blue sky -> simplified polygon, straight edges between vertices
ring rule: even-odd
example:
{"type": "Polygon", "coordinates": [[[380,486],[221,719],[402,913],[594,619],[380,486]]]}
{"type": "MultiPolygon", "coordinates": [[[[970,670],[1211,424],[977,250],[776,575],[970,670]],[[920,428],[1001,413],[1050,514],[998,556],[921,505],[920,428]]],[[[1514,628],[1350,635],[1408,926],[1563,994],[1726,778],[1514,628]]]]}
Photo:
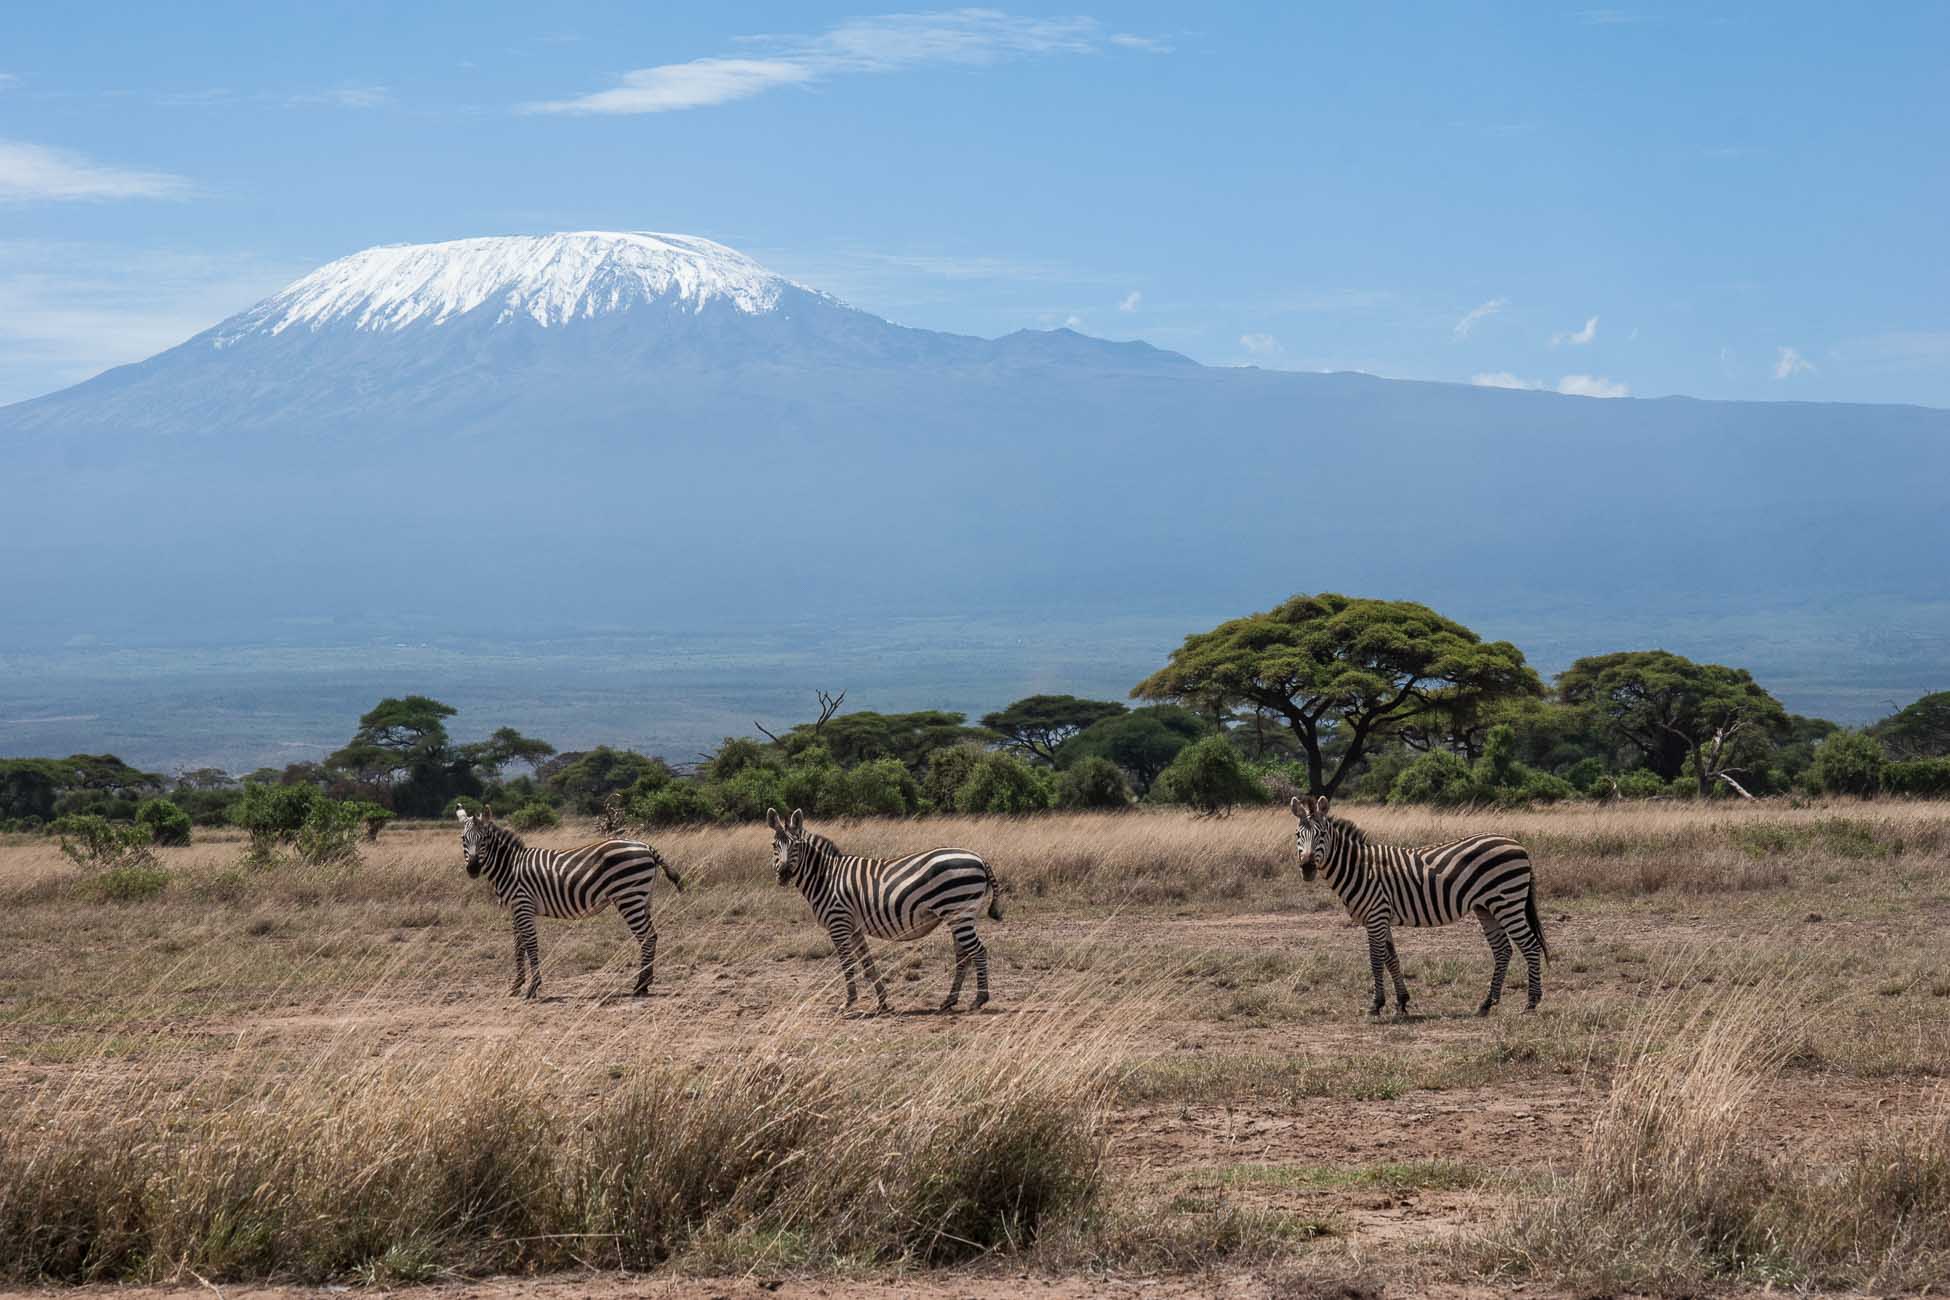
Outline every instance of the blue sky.
{"type": "Polygon", "coordinates": [[[0,38],[0,402],[29,397],[177,342],[327,260],[373,244],[560,229],[638,228],[702,234],[742,249],[782,272],[899,322],[986,335],[1066,324],[1104,337],[1141,337],[1204,361],[1547,387],[1595,394],[1950,403],[1950,172],[1949,5],[1761,5],[1601,8],[1544,5],[1174,6],[904,11],[789,5],[552,4],[112,5],[16,5],[0,38]]]}

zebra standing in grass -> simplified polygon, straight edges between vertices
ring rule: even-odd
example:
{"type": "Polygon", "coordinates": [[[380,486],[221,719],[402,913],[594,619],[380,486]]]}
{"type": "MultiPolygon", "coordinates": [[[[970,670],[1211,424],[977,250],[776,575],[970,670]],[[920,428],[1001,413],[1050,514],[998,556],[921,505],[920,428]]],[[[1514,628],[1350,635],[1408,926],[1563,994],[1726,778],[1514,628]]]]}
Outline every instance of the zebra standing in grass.
{"type": "Polygon", "coordinates": [[[952,987],[940,1010],[951,1011],[957,1005],[969,965],[976,970],[976,994],[971,1009],[978,1010],[990,1000],[987,952],[973,925],[984,909],[993,921],[1002,921],[995,877],[982,858],[966,850],[940,847],[893,860],[881,860],[842,853],[830,839],[805,829],[803,812],[795,809],[787,820],[768,808],[767,820],[774,834],[773,853],[779,886],[797,883],[817,918],[826,926],[841,963],[848,990],[843,1014],[856,1003],[855,966],[861,964],[872,981],[881,1013],[890,1010],[886,992],[866,942],[868,936],[895,941],[917,940],[946,922],[954,941],[955,965],[952,987]]]}
{"type": "Polygon", "coordinates": [[[650,891],[659,868],[681,893],[683,881],[654,848],[634,840],[608,839],[566,851],[527,848],[513,831],[493,821],[490,809],[473,818],[464,809],[458,811],[467,874],[475,879],[485,873],[493,885],[497,901],[511,910],[515,946],[515,975],[510,996],[523,993],[524,962],[529,975],[525,997],[535,998],[541,983],[536,915],[581,919],[614,904],[640,945],[640,961],[633,993],[643,997],[652,983],[657,936],[650,914],[650,891]]]}
{"type": "Polygon", "coordinates": [[[1379,1015],[1384,1003],[1383,968],[1392,975],[1399,1014],[1405,1014],[1409,1000],[1391,933],[1393,925],[1444,926],[1473,912],[1480,921],[1494,956],[1494,972],[1488,993],[1477,1009],[1485,1017],[1500,999],[1513,945],[1524,953],[1528,977],[1527,1012],[1535,1010],[1542,996],[1541,963],[1549,954],[1537,908],[1533,868],[1525,848],[1502,836],[1478,835],[1424,848],[1408,848],[1369,842],[1363,832],[1348,821],[1329,816],[1329,800],[1323,795],[1309,805],[1296,797],[1289,804],[1298,821],[1295,839],[1306,881],[1322,870],[1353,918],[1366,929],[1373,982],[1372,1014],[1379,1015]]]}

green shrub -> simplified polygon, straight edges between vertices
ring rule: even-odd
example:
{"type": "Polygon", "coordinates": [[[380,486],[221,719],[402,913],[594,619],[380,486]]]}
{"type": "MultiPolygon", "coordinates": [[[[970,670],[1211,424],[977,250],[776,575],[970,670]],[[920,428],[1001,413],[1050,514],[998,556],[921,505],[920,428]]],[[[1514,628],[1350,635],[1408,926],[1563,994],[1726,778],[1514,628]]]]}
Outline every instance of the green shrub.
{"type": "Polygon", "coordinates": [[[321,797],[315,800],[292,841],[298,860],[308,866],[320,867],[353,865],[358,862],[357,840],[363,820],[357,804],[339,802],[321,797]]]}
{"type": "Polygon", "coordinates": [[[81,893],[98,901],[131,902],[155,897],[162,892],[171,878],[156,856],[150,830],[142,825],[113,823],[95,815],[78,815],[59,819],[54,825],[62,853],[82,871],[81,893]]]}
{"type": "Polygon", "coordinates": [[[1668,791],[1667,783],[1655,773],[1645,769],[1634,769],[1618,776],[1616,783],[1618,797],[1626,799],[1649,799],[1665,795],[1668,791]]]}
{"type": "Polygon", "coordinates": [[[712,805],[696,782],[686,780],[674,780],[646,796],[632,800],[628,809],[634,819],[650,826],[669,826],[710,821],[715,817],[712,805]]]}
{"type": "Polygon", "coordinates": [[[954,808],[963,813],[1016,815],[1046,810],[1051,805],[1053,793],[1045,777],[1025,763],[1007,754],[990,752],[983,754],[964,783],[955,793],[954,808]]]}
{"type": "Polygon", "coordinates": [[[1907,797],[1940,798],[1950,797],[1950,758],[1924,758],[1920,759],[1885,762],[1881,769],[1882,788],[1888,793],[1907,797]]]}
{"type": "Polygon", "coordinates": [[[1266,792],[1232,744],[1222,735],[1211,735],[1183,747],[1159,775],[1154,792],[1162,801],[1189,806],[1209,815],[1220,814],[1240,804],[1258,804],[1267,801],[1266,792]]]}
{"type": "Polygon", "coordinates": [[[365,837],[368,842],[375,841],[387,825],[397,817],[392,810],[370,801],[354,801],[349,805],[356,809],[365,831],[365,837]]]}
{"type": "Polygon", "coordinates": [[[169,884],[172,875],[160,866],[131,865],[113,868],[90,878],[83,883],[83,893],[98,901],[108,903],[130,903],[146,901],[160,896],[169,884]]]}
{"type": "Polygon", "coordinates": [[[956,793],[969,779],[987,751],[976,745],[962,744],[936,750],[929,757],[927,769],[921,783],[921,795],[929,810],[940,813],[956,811],[956,793]]]}
{"type": "Polygon", "coordinates": [[[185,846],[191,842],[192,822],[190,816],[169,799],[157,798],[144,801],[138,808],[135,819],[137,824],[148,829],[153,843],[165,846],[185,846]]]}
{"type": "Polygon", "coordinates": [[[1809,774],[1816,789],[1827,794],[1871,797],[1879,790],[1884,757],[1880,744],[1873,738],[1862,732],[1838,732],[1826,738],[1816,747],[1809,774]]]}
{"type": "Polygon", "coordinates": [[[1093,755],[1078,761],[1057,776],[1056,806],[1066,809],[1121,809],[1131,805],[1132,795],[1121,770],[1109,759],[1093,755]]]}
{"type": "Polygon", "coordinates": [[[1606,779],[1606,770],[1602,759],[1588,756],[1575,762],[1565,773],[1564,778],[1579,794],[1594,797],[1610,794],[1610,783],[1606,779]]]}
{"type": "Polygon", "coordinates": [[[1474,772],[1463,758],[1447,750],[1434,750],[1421,756],[1401,772],[1388,792],[1387,801],[1392,804],[1423,804],[1437,806],[1457,806],[1482,800],[1486,795],[1478,786],[1474,772]]]}
{"type": "Polygon", "coordinates": [[[1530,769],[1516,792],[1518,799],[1526,803],[1551,803],[1579,798],[1581,792],[1571,781],[1548,773],[1530,769]]]}
{"type": "Polygon", "coordinates": [[[552,828],[560,825],[560,819],[554,809],[544,802],[536,800],[514,811],[507,819],[510,826],[519,831],[532,831],[552,828]]]}
{"type": "Polygon", "coordinates": [[[707,784],[706,793],[718,819],[729,822],[745,822],[761,820],[767,808],[776,808],[786,804],[782,789],[782,773],[774,767],[748,763],[736,769],[733,775],[725,779],[714,779],[707,784]]]}
{"type": "Polygon", "coordinates": [[[845,807],[837,810],[843,815],[862,816],[905,816],[914,810],[919,801],[919,786],[902,762],[894,758],[883,758],[860,764],[845,774],[843,785],[845,807]]]}
{"type": "Polygon", "coordinates": [[[253,783],[246,785],[242,794],[230,810],[230,821],[251,835],[254,841],[290,843],[295,839],[315,805],[324,799],[316,787],[304,784],[267,784],[253,783]]]}

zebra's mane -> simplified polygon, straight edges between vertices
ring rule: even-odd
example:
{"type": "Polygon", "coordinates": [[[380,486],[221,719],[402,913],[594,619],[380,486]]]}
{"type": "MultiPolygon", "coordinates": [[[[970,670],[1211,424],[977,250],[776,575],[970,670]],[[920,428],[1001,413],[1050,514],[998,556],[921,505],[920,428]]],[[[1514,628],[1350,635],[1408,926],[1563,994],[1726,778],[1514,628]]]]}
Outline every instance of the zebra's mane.
{"type": "Polygon", "coordinates": [[[1337,836],[1345,836],[1358,846],[1366,846],[1369,837],[1359,826],[1346,819],[1329,815],[1325,820],[1337,836]]]}
{"type": "Polygon", "coordinates": [[[510,844],[517,850],[525,849],[525,845],[520,836],[513,830],[501,822],[483,821],[482,825],[487,845],[499,845],[510,844]]]}

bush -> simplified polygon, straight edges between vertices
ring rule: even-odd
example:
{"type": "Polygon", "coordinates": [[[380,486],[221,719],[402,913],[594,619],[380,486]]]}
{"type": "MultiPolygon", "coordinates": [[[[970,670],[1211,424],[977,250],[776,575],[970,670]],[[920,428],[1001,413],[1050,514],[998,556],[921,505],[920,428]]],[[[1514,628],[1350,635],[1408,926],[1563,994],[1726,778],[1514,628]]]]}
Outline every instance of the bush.
{"type": "Polygon", "coordinates": [[[956,810],[956,793],[970,778],[986,752],[980,746],[963,744],[936,750],[929,757],[926,773],[921,782],[921,795],[930,811],[948,813],[956,810]]]}
{"type": "Polygon", "coordinates": [[[397,816],[393,811],[371,801],[354,801],[350,806],[356,809],[365,829],[365,837],[368,842],[375,841],[383,830],[397,816]]]}
{"type": "Polygon", "coordinates": [[[983,753],[965,783],[956,790],[954,808],[963,813],[1016,815],[1046,810],[1052,803],[1052,791],[1038,772],[1022,761],[1006,754],[983,753]]]}
{"type": "Polygon", "coordinates": [[[82,894],[104,902],[131,902],[153,898],[162,892],[171,878],[157,860],[150,831],[146,826],[112,823],[98,816],[80,815],[59,819],[53,826],[60,837],[60,849],[83,873],[82,894]]]}
{"type": "Polygon", "coordinates": [[[1880,744],[1867,734],[1859,732],[1838,732],[1825,739],[1816,747],[1809,775],[1816,789],[1829,794],[1871,797],[1879,790],[1884,757],[1880,744]]]}
{"type": "Polygon", "coordinates": [[[1950,797],[1950,758],[1925,758],[1912,760],[1885,762],[1881,769],[1882,789],[1891,794],[1912,797],[1935,798],[1950,797]]]}
{"type": "Polygon", "coordinates": [[[508,818],[509,825],[517,831],[532,831],[552,828],[560,825],[560,819],[554,809],[544,802],[536,800],[514,811],[508,818]]]}
{"type": "Polygon", "coordinates": [[[158,798],[145,801],[138,807],[135,820],[138,825],[146,827],[154,844],[168,846],[185,846],[191,842],[192,821],[189,815],[169,799],[158,798]]]}
{"type": "Polygon", "coordinates": [[[161,896],[171,880],[170,872],[159,866],[121,866],[99,874],[83,882],[83,892],[98,901],[109,903],[129,903],[145,901],[161,896]]]}
{"type": "Polygon", "coordinates": [[[1401,772],[1388,792],[1387,800],[1391,804],[1425,804],[1437,806],[1455,806],[1479,801],[1483,796],[1470,765],[1458,755],[1446,750],[1434,750],[1423,755],[1401,772]]]}
{"type": "Polygon", "coordinates": [[[1610,793],[1610,786],[1603,761],[1595,757],[1587,756],[1573,764],[1565,774],[1565,779],[1578,793],[1591,797],[1600,797],[1610,793]]]}
{"type": "Polygon", "coordinates": [[[1108,759],[1093,755],[1082,759],[1057,776],[1056,806],[1065,809],[1121,809],[1131,805],[1132,796],[1121,769],[1108,759]]]}
{"type": "Polygon", "coordinates": [[[318,867],[356,864],[359,859],[356,843],[363,819],[356,804],[339,802],[320,797],[315,800],[292,841],[298,859],[306,865],[318,867]]]}
{"type": "Polygon", "coordinates": [[[1236,749],[1224,736],[1212,735],[1183,747],[1157,779],[1155,793],[1162,801],[1190,806],[1207,815],[1218,815],[1239,804],[1265,803],[1268,795],[1236,749]]]}
{"type": "Polygon", "coordinates": [[[776,768],[754,764],[740,766],[728,779],[711,781],[706,787],[706,794],[720,820],[731,822],[748,822],[762,819],[767,808],[777,808],[785,803],[782,787],[782,773],[776,768]]]}
{"type": "Polygon", "coordinates": [[[1621,798],[1639,800],[1661,797],[1668,793],[1668,784],[1655,773],[1645,769],[1634,769],[1620,775],[1616,780],[1617,795],[1621,798]]]}
{"type": "Polygon", "coordinates": [[[648,826],[670,826],[714,820],[712,805],[698,785],[689,780],[675,780],[647,795],[632,801],[628,809],[635,819],[648,826]]]}
{"type": "Polygon", "coordinates": [[[1532,769],[1526,771],[1523,783],[1514,791],[1518,800],[1527,803],[1551,803],[1579,798],[1581,792],[1572,782],[1552,774],[1532,769]]]}
{"type": "Polygon", "coordinates": [[[294,840],[314,807],[324,798],[315,787],[303,784],[253,784],[245,785],[243,793],[230,810],[230,821],[251,835],[261,848],[272,842],[288,843],[294,840]]]}
{"type": "Polygon", "coordinates": [[[845,775],[843,815],[864,816],[904,816],[914,810],[919,801],[919,787],[903,763],[894,758],[882,758],[858,765],[845,775]]]}

